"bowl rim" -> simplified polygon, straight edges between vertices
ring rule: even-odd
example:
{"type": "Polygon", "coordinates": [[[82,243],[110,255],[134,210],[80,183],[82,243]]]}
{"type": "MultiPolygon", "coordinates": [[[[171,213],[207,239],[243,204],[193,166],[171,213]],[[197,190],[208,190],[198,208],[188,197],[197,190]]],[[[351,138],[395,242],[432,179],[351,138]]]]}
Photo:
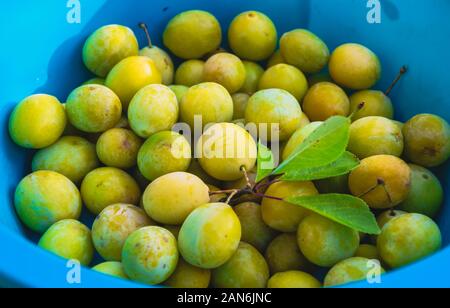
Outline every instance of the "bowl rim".
{"type": "MultiPolygon", "coordinates": [[[[70,288],[148,288],[156,287],[159,288],[165,287],[160,285],[154,286],[150,286],[127,280],[117,278],[94,271],[87,267],[81,267],[81,284],[70,284],[63,279],[58,279],[53,275],[44,275],[49,272],[41,269],[46,269],[50,266],[57,270],[55,272],[65,278],[69,270],[66,266],[67,262],[66,260],[42,249],[32,242],[9,229],[6,225],[0,224],[0,242],[9,248],[2,252],[2,256],[3,262],[0,262],[0,280],[7,284],[6,287],[10,286],[19,287],[47,287],[70,288]],[[12,266],[9,261],[14,262],[14,264],[27,264],[26,271],[19,266],[12,266]],[[45,282],[45,285],[39,284],[39,281],[45,282]]],[[[392,278],[408,277],[408,272],[412,270],[419,265],[426,268],[428,267],[433,268],[436,256],[447,260],[450,255],[450,246],[447,246],[430,256],[401,268],[394,270],[383,275],[383,284],[372,285],[364,281],[355,282],[340,287],[351,288],[370,288],[383,287],[385,283],[392,287],[389,282],[396,279],[392,278]]],[[[410,282],[405,281],[404,285],[410,285],[410,282]]],[[[403,287],[403,285],[397,285],[395,287],[403,287]]],[[[443,271],[439,272],[444,275],[443,271]]]]}

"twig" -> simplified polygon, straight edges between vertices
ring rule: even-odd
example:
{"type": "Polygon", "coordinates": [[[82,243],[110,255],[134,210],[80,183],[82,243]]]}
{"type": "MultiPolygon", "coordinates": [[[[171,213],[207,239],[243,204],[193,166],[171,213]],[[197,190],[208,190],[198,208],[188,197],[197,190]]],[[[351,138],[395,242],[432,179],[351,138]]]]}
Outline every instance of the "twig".
{"type": "Polygon", "coordinates": [[[246,179],[246,187],[250,189],[252,188],[252,185],[250,180],[248,176],[247,170],[246,170],[245,166],[241,166],[240,170],[244,173],[245,181],[246,179]]]}
{"type": "Polygon", "coordinates": [[[228,197],[225,203],[229,204],[232,199],[239,191],[240,190],[234,190],[228,197]]]}
{"type": "Polygon", "coordinates": [[[396,78],[389,87],[386,91],[385,94],[387,96],[389,96],[392,90],[401,78],[407,71],[407,66],[402,66],[396,78]]]}

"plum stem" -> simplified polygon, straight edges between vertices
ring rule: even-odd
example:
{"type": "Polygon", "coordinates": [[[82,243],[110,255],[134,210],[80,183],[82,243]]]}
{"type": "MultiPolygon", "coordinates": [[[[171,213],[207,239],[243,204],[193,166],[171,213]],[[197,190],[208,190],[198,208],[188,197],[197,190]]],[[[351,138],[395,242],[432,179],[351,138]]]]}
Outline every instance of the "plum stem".
{"type": "Polygon", "coordinates": [[[225,203],[230,204],[231,201],[234,196],[239,193],[240,190],[236,189],[228,196],[228,197],[225,203]]]}
{"type": "Polygon", "coordinates": [[[252,189],[252,185],[250,180],[246,169],[245,166],[241,166],[240,170],[244,173],[244,175],[246,182],[246,187],[250,189],[252,189]]]}
{"type": "Polygon", "coordinates": [[[358,112],[363,109],[366,103],[364,102],[362,102],[358,104],[356,108],[348,117],[350,119],[352,119],[355,115],[358,112]]]}
{"type": "Polygon", "coordinates": [[[149,48],[153,48],[153,46],[150,35],[148,29],[147,25],[143,22],[141,22],[138,24],[141,29],[143,29],[146,35],[148,42],[148,46],[149,48]]]}
{"type": "Polygon", "coordinates": [[[385,94],[387,96],[389,96],[391,92],[395,86],[406,72],[409,70],[405,64],[404,66],[402,66],[397,76],[386,91],[385,94]]]}

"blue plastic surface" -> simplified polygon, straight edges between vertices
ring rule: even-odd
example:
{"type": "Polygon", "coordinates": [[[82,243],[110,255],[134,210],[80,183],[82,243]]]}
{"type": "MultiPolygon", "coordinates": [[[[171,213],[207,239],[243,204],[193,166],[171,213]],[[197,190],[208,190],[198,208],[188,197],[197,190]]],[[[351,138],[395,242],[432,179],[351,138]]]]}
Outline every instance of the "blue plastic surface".
{"type": "MultiPolygon", "coordinates": [[[[397,119],[406,120],[414,114],[426,112],[439,114],[448,120],[450,116],[449,76],[448,55],[450,48],[450,0],[381,0],[382,12],[381,24],[369,24],[366,19],[368,10],[366,0],[193,0],[108,0],[81,0],[81,24],[71,24],[67,22],[66,16],[70,9],[65,5],[78,1],[49,0],[45,1],[22,0],[3,2],[0,14],[1,47],[0,52],[0,99],[0,168],[2,172],[0,179],[0,285],[7,286],[52,287],[133,287],[139,285],[108,277],[86,269],[81,271],[81,284],[68,284],[66,277],[68,270],[65,261],[37,248],[33,242],[37,238],[22,227],[15,214],[12,203],[13,192],[20,179],[30,170],[30,154],[11,143],[7,130],[7,121],[13,106],[23,98],[34,93],[46,93],[55,95],[63,102],[71,90],[91,77],[81,62],[81,48],[87,36],[99,26],[112,23],[124,24],[134,29],[143,47],[145,41],[136,24],[141,20],[148,24],[155,43],[160,45],[161,34],[168,20],[177,13],[189,9],[204,9],[216,15],[221,22],[225,33],[230,20],[240,12],[251,9],[259,10],[272,17],[280,33],[296,28],[308,28],[324,39],[332,50],[341,43],[352,42],[362,43],[372,49],[380,56],[383,67],[383,78],[375,88],[385,89],[403,64],[407,64],[410,70],[392,94],[397,119]]],[[[353,287],[384,287],[449,286],[450,261],[450,205],[447,199],[439,224],[443,233],[445,248],[435,255],[417,263],[385,275],[380,285],[352,284],[353,287]]],[[[448,194],[450,190],[449,181],[449,163],[436,170],[448,194]]]]}

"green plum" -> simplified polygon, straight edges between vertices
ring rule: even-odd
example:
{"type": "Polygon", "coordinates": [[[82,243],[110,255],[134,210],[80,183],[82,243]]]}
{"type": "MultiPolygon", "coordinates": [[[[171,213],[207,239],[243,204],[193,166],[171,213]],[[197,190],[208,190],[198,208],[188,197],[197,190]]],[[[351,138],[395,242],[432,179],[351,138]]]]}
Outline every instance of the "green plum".
{"type": "Polygon", "coordinates": [[[297,238],[295,233],[283,233],[275,238],[268,246],[265,253],[265,257],[267,261],[270,268],[270,272],[274,274],[282,272],[291,271],[302,270],[300,271],[308,270],[312,267],[310,263],[301,252],[297,243],[297,238]]]}
{"type": "Polygon", "coordinates": [[[244,84],[239,91],[240,92],[245,93],[250,95],[256,92],[258,89],[259,82],[261,77],[264,73],[264,69],[258,64],[254,62],[248,61],[243,61],[244,66],[246,71],[246,78],[244,84]]]}
{"type": "Polygon", "coordinates": [[[363,199],[372,209],[387,209],[396,206],[405,200],[410,192],[411,180],[411,169],[404,161],[397,157],[390,155],[375,155],[362,160],[357,168],[352,171],[349,177],[349,186],[350,190],[353,195],[363,199]]]}
{"type": "Polygon", "coordinates": [[[208,288],[210,283],[211,275],[211,271],[207,269],[203,269],[192,265],[180,258],[177,266],[175,270],[168,280],[164,281],[164,285],[174,288],[208,288]]]}
{"type": "Polygon", "coordinates": [[[283,57],[287,63],[295,66],[305,73],[316,73],[321,71],[325,67],[328,62],[330,54],[328,47],[322,40],[310,31],[303,29],[296,29],[286,33],[280,38],[280,50],[283,57]]]}
{"type": "Polygon", "coordinates": [[[211,176],[219,180],[226,181],[232,181],[240,179],[244,177],[242,170],[243,166],[247,170],[252,170],[256,164],[257,150],[257,146],[255,141],[251,135],[243,128],[235,124],[229,123],[221,123],[213,125],[206,130],[198,141],[196,148],[196,153],[199,158],[199,162],[203,170],[211,176]]]}
{"type": "Polygon", "coordinates": [[[176,95],[178,104],[180,104],[182,99],[189,89],[189,87],[181,85],[170,85],[169,87],[175,94],[176,95]]]}
{"type": "Polygon", "coordinates": [[[224,203],[209,203],[196,208],[187,218],[181,228],[178,239],[178,246],[180,253],[187,262],[195,266],[206,269],[211,269],[216,268],[226,263],[234,254],[238,248],[241,236],[241,228],[239,219],[231,207],[224,203]]]}
{"type": "MultiPolygon", "coordinates": [[[[330,287],[347,284],[353,282],[367,279],[371,276],[371,272],[374,271],[374,267],[371,264],[371,260],[366,258],[360,257],[354,257],[342,261],[335,265],[327,274],[324,281],[324,287],[330,287]]],[[[386,271],[380,266],[379,270],[379,274],[382,274],[386,271]]]]}
{"type": "Polygon", "coordinates": [[[347,95],[343,89],[333,83],[327,82],[320,82],[310,88],[306,94],[303,101],[303,109],[305,113],[311,121],[324,121],[333,116],[339,115],[342,116],[348,116],[350,112],[350,102],[347,95]]]}
{"type": "Polygon", "coordinates": [[[215,82],[225,87],[230,94],[233,94],[240,90],[244,84],[246,79],[246,69],[244,65],[240,59],[236,56],[232,54],[228,53],[218,53],[207,60],[204,67],[204,71],[203,78],[205,82],[215,82]]]}
{"type": "Polygon", "coordinates": [[[124,270],[123,266],[121,262],[114,261],[110,261],[108,262],[104,262],[97,265],[92,268],[92,270],[108,275],[118,278],[127,280],[129,279],[124,270]]]}
{"type": "Polygon", "coordinates": [[[419,114],[410,119],[405,125],[403,129],[403,133],[405,138],[405,154],[408,159],[414,163],[426,167],[435,167],[440,165],[447,161],[450,156],[450,126],[446,120],[438,116],[430,114],[419,114]]]}
{"type": "Polygon", "coordinates": [[[335,49],[330,57],[329,66],[329,72],[334,81],[341,86],[355,90],[362,90],[369,89],[377,83],[381,76],[381,64],[376,54],[366,47],[358,44],[344,44],[335,49]]]}
{"type": "Polygon", "coordinates": [[[248,101],[251,97],[247,94],[243,93],[236,93],[232,95],[233,105],[233,118],[234,120],[241,119],[245,117],[245,112],[247,105],[248,101]]]}
{"type": "Polygon", "coordinates": [[[141,196],[141,192],[139,187],[135,180],[127,173],[120,169],[109,167],[102,167],[92,171],[86,176],[81,184],[81,195],[85,205],[93,214],[99,214],[109,205],[120,203],[138,205],[141,196]]]}
{"type": "Polygon", "coordinates": [[[297,239],[300,249],[307,259],[314,264],[323,267],[330,267],[341,261],[351,257],[355,254],[359,246],[360,239],[358,232],[340,224],[318,215],[314,214],[303,219],[298,228],[297,235],[297,239]]]}
{"type": "Polygon", "coordinates": [[[377,247],[373,245],[367,244],[361,244],[355,254],[355,257],[359,257],[366,258],[370,260],[379,260],[380,258],[377,247]]]}
{"type": "Polygon", "coordinates": [[[394,110],[391,99],[381,91],[369,90],[364,90],[355,93],[350,96],[350,109],[352,116],[352,120],[355,121],[365,117],[371,116],[375,116],[384,117],[389,119],[393,119],[394,115],[394,110]]]}
{"type": "Polygon", "coordinates": [[[195,124],[197,118],[202,121],[203,127],[208,124],[213,123],[230,122],[233,117],[233,101],[228,91],[222,85],[212,82],[206,82],[194,86],[190,88],[183,98],[180,105],[180,117],[181,121],[188,124],[192,128],[198,127],[195,124]]]}
{"type": "Polygon", "coordinates": [[[404,147],[403,135],[401,129],[391,120],[383,117],[375,116],[368,116],[353,122],[350,128],[350,137],[348,145],[348,150],[357,156],[361,159],[376,155],[391,155],[399,157],[402,155],[404,147]]]}
{"type": "Polygon", "coordinates": [[[88,173],[99,166],[99,162],[96,155],[95,146],[83,138],[72,136],[64,136],[52,145],[44,149],[40,150],[33,156],[32,163],[32,171],[44,170],[48,170],[57,172],[65,176],[75,183],[79,183],[88,173]]]}
{"type": "Polygon", "coordinates": [[[259,138],[266,139],[273,142],[278,137],[279,142],[288,140],[293,133],[298,129],[301,124],[301,120],[302,110],[296,98],[287,91],[280,89],[267,89],[265,90],[261,90],[252,95],[248,102],[245,114],[245,119],[247,123],[253,123],[258,126],[259,138]]]}
{"type": "Polygon", "coordinates": [[[138,135],[143,138],[147,138],[156,133],[161,131],[170,130],[177,121],[178,120],[179,110],[178,102],[175,93],[166,86],[154,84],[155,85],[149,85],[138,91],[131,101],[128,111],[128,117],[131,129],[138,135]]]}
{"type": "Polygon", "coordinates": [[[305,76],[300,70],[295,67],[291,65],[285,64],[278,64],[273,66],[266,70],[260,79],[258,87],[259,90],[275,88],[286,90],[296,98],[298,102],[302,101],[308,89],[308,84],[307,80],[305,76]]]}
{"type": "Polygon", "coordinates": [[[160,223],[171,225],[181,225],[189,214],[199,206],[209,203],[209,188],[201,179],[194,175],[184,172],[174,172],[162,176],[150,183],[143,195],[143,202],[146,213],[154,220],[160,223]]]}
{"type": "Polygon", "coordinates": [[[99,85],[84,85],[73,90],[68,97],[66,104],[66,110],[69,121],[74,127],[84,132],[91,133],[100,133],[114,127],[120,120],[122,112],[122,105],[118,96],[111,90],[105,86],[99,85]]]}
{"type": "Polygon", "coordinates": [[[87,39],[83,48],[83,60],[85,65],[91,72],[100,77],[105,77],[114,66],[122,60],[128,57],[138,55],[139,48],[137,40],[132,30],[127,27],[119,25],[107,25],[98,29],[87,39]]]}
{"type": "Polygon", "coordinates": [[[97,142],[96,149],[97,155],[101,162],[107,166],[125,169],[131,168],[137,164],[137,158],[138,152],[142,144],[142,140],[132,131],[124,128],[113,128],[103,133],[99,138],[97,142]]]}
{"type": "Polygon", "coordinates": [[[378,236],[377,245],[382,260],[392,268],[397,268],[411,263],[421,259],[434,253],[440,249],[442,244],[442,239],[440,229],[433,220],[421,214],[405,214],[393,219],[384,226],[380,235],[378,236]]]}
{"type": "Polygon", "coordinates": [[[219,47],[222,39],[222,33],[220,25],[216,18],[211,14],[205,11],[197,10],[191,10],[180,13],[170,20],[163,34],[163,44],[174,54],[183,59],[198,59],[215,50],[219,47]]]}
{"type": "Polygon", "coordinates": [[[147,38],[148,42],[148,46],[145,47],[140,50],[139,53],[140,56],[145,56],[152,59],[157,69],[161,73],[162,79],[162,83],[166,85],[171,85],[173,81],[174,77],[174,65],[172,60],[170,56],[167,52],[160,48],[152,44],[152,43],[147,27],[145,23],[140,23],[139,26],[145,31],[147,38]]]}
{"type": "Polygon", "coordinates": [[[148,85],[155,84],[162,84],[162,76],[153,60],[145,56],[132,56],[124,59],[115,66],[113,68],[107,76],[105,83],[106,86],[115,92],[122,102],[123,110],[127,110],[130,103],[133,98],[139,90],[148,85]]]}
{"type": "MultiPolygon", "coordinates": [[[[262,217],[264,221],[269,227],[282,232],[295,232],[299,224],[304,218],[310,214],[310,212],[304,208],[287,202],[264,197],[262,201],[262,217]]],[[[317,195],[318,191],[312,182],[292,182],[280,181],[270,185],[265,194],[272,197],[283,198],[297,196],[308,196],[317,195]]]]}
{"type": "Polygon", "coordinates": [[[235,211],[240,221],[242,232],[241,240],[252,245],[256,248],[261,252],[264,252],[269,244],[277,234],[277,232],[266,225],[263,220],[260,205],[252,202],[246,202],[238,205],[234,207],[234,211],[235,211]]]}
{"type": "Polygon", "coordinates": [[[32,230],[40,233],[44,232],[53,224],[64,219],[78,219],[80,215],[82,207],[82,201],[79,190],[69,179],[62,175],[53,171],[37,171],[22,179],[15,190],[14,203],[17,214],[23,223],[32,230]]]}
{"type": "Polygon", "coordinates": [[[88,227],[87,227],[77,220],[70,219],[66,219],[57,222],[50,227],[41,237],[38,244],[40,247],[61,257],[70,260],[75,260],[79,261],[81,265],[88,266],[92,261],[94,254],[94,248],[91,237],[91,233],[88,227]]]}
{"type": "Polygon", "coordinates": [[[172,172],[183,171],[187,170],[191,161],[191,146],[184,136],[172,131],[163,131],[153,135],[147,139],[138,152],[137,161],[140,172],[150,181],[152,181],[159,177],[172,172]]]}
{"type": "Polygon", "coordinates": [[[163,228],[154,226],[148,226],[135,231],[126,240],[122,252],[122,262],[125,272],[129,278],[135,281],[151,285],[159,284],[168,279],[175,270],[178,262],[179,256],[177,248],[177,242],[174,236],[167,230],[163,228]]]}
{"type": "Polygon", "coordinates": [[[308,288],[321,288],[322,284],[316,278],[309,274],[304,272],[298,271],[289,271],[277,273],[270,278],[267,285],[268,288],[290,288],[288,289],[297,288],[305,289],[308,288]]]}
{"type": "Polygon", "coordinates": [[[265,288],[269,277],[269,268],[263,256],[252,246],[242,241],[233,256],[224,264],[217,268],[212,270],[211,282],[214,287],[219,288],[265,288]]]}
{"type": "Polygon", "coordinates": [[[260,12],[254,11],[248,11],[240,14],[233,19],[228,30],[228,40],[231,48],[237,56],[244,59],[254,61],[260,61],[269,58],[276,48],[277,42],[277,31],[273,23],[268,16],[260,12]]]}
{"type": "Polygon", "coordinates": [[[57,141],[63,133],[65,129],[67,121],[66,114],[63,106],[56,97],[44,94],[36,94],[28,97],[21,101],[14,109],[9,118],[9,132],[13,141],[20,146],[32,149],[39,149],[47,147],[57,141]]]}
{"type": "Polygon", "coordinates": [[[175,73],[175,84],[179,85],[183,85],[189,87],[202,83],[204,81],[203,77],[205,62],[201,60],[189,60],[182,63],[177,69],[175,73]]]}
{"type": "Polygon", "coordinates": [[[94,221],[92,228],[92,239],[97,252],[101,255],[103,259],[110,261],[120,261],[122,256],[122,248],[128,236],[135,231],[143,227],[151,225],[152,223],[143,210],[136,206],[128,204],[113,204],[105,208],[94,221]]]}
{"type": "Polygon", "coordinates": [[[406,200],[399,205],[399,209],[408,212],[422,214],[432,218],[436,216],[440,209],[443,203],[444,193],[443,188],[439,180],[432,172],[421,166],[410,164],[411,172],[411,189],[406,200]]]}

